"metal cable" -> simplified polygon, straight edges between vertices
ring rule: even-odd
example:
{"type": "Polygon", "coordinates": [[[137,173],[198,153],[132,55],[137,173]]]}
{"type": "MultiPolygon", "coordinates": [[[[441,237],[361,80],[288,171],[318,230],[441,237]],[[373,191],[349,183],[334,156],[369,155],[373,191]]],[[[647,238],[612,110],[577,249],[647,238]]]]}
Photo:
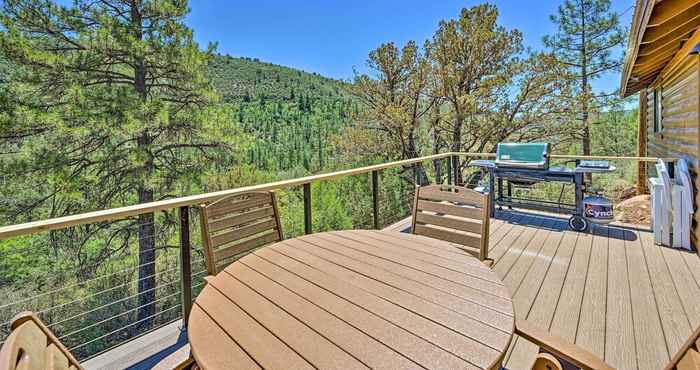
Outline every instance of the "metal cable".
{"type": "MultiPolygon", "coordinates": [[[[82,312],[66,319],[47,325],[49,327],[62,323],[75,318],[98,310],[107,307],[127,300],[155,290],[161,288],[171,285],[174,283],[179,283],[179,279],[177,280],[171,281],[143,291],[117,300],[103,305],[85,312],[82,312]]],[[[62,305],[55,306],[43,311],[39,311],[38,314],[43,314],[49,311],[61,306],[62,305]]],[[[66,303],[67,304],[73,303],[77,301],[66,303]]]]}
{"type": "Polygon", "coordinates": [[[58,338],[60,340],[96,326],[110,321],[116,318],[137,310],[141,308],[149,305],[154,304],[163,300],[180,294],[180,292],[175,292],[177,293],[170,294],[159,298],[150,303],[133,308],[130,309],[97,322],[91,324],[73,331],[58,338]]]}
{"type": "Polygon", "coordinates": [[[153,315],[147,317],[118,329],[115,330],[101,336],[93,339],[89,341],[70,348],[68,350],[72,352],[79,348],[83,347],[94,342],[114,334],[129,327],[133,326],[142,322],[148,320],[164,313],[182,305],[179,302],[178,304],[153,315]]]}

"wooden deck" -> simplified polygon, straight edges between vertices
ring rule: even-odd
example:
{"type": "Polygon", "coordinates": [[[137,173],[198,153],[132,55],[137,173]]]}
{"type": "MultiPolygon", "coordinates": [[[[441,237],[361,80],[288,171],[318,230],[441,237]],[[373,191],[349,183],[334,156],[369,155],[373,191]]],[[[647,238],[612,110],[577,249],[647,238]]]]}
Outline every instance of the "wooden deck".
{"type": "MultiPolygon", "coordinates": [[[[526,319],[593,352],[618,369],[661,369],[700,323],[700,258],[697,253],[684,252],[655,245],[650,231],[618,225],[594,227],[593,233],[579,233],[568,230],[565,218],[512,211],[499,213],[491,224],[489,257],[495,259],[494,268],[513,295],[516,317],[526,319]]],[[[537,350],[535,346],[520,338],[515,338],[506,357],[506,368],[515,370],[529,369],[537,350]]],[[[404,220],[387,228],[397,231],[406,231],[411,225],[404,220]]]]}

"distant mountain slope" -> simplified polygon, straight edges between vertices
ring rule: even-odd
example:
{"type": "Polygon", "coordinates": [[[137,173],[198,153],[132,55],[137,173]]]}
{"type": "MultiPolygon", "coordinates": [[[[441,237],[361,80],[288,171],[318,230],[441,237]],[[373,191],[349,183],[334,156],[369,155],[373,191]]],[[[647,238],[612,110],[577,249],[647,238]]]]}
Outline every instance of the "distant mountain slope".
{"type": "Polygon", "coordinates": [[[210,71],[213,83],[226,101],[236,101],[253,100],[262,96],[266,99],[289,101],[293,101],[300,95],[319,98],[324,97],[330,97],[347,98],[347,93],[344,88],[345,82],[324,77],[316,73],[311,73],[250,58],[241,58],[222,55],[217,55],[210,65],[210,71]]]}
{"type": "Polygon", "coordinates": [[[346,83],[315,74],[252,59],[217,55],[209,67],[213,84],[225,101],[234,107],[234,119],[256,138],[249,149],[248,162],[263,170],[282,171],[301,168],[307,171],[316,171],[326,167],[333,152],[330,139],[348,124],[351,114],[359,108],[345,88],[346,83]]]}

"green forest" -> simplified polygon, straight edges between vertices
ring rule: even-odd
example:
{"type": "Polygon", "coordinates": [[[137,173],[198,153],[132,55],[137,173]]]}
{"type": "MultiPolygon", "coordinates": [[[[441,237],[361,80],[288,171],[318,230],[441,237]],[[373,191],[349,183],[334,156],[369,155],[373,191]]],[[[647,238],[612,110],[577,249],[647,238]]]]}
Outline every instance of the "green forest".
{"type": "MultiPolygon", "coordinates": [[[[613,50],[621,50],[625,32],[608,1],[566,0],[552,19],[558,32],[545,38],[543,51],[524,48],[522,32],[500,24],[496,5],[479,4],[438,23],[432,38],[399,45],[389,41],[368,52],[366,72],[355,72],[354,79],[342,81],[250,58],[218,54],[214,45],[198,45],[184,21],[189,9],[185,0],[137,1],[109,0],[98,2],[79,0],[68,6],[49,0],[2,0],[0,8],[0,223],[4,226],[352,168],[446,152],[494,152],[496,143],[550,141],[558,154],[635,155],[637,110],[611,93],[594,91],[590,82],[620,67],[613,50]],[[581,31],[600,35],[576,50],[566,47],[581,31]],[[588,28],[573,27],[583,13],[588,28]]],[[[35,310],[80,358],[90,358],[126,340],[181,317],[178,213],[176,209],[0,240],[0,294],[7,297],[0,305],[0,341],[8,332],[10,318],[21,310],[35,310]]],[[[368,174],[311,184],[313,231],[372,227],[372,198],[368,174]]],[[[415,184],[446,182],[446,162],[440,161],[383,170],[380,177],[380,225],[388,225],[408,215],[415,184]]],[[[303,234],[303,201],[301,187],[278,191],[285,238],[303,234]]],[[[203,286],[204,269],[196,208],[190,210],[195,294],[203,286]]],[[[629,187],[637,169],[630,164],[619,164],[621,170],[599,182],[614,192],[629,187]]],[[[467,157],[461,160],[458,182],[470,173],[467,157]]]]}

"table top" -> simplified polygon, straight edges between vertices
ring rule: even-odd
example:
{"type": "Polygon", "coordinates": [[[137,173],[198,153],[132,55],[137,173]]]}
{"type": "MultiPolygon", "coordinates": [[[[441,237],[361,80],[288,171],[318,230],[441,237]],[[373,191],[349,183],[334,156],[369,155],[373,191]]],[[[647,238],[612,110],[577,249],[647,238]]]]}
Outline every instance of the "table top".
{"type": "Polygon", "coordinates": [[[267,368],[287,369],[338,368],[346,369],[365,368],[451,368],[491,369],[499,366],[512,338],[514,327],[514,312],[510,294],[495,272],[452,244],[416,235],[366,230],[355,230],[314,234],[284,241],[258,250],[242,258],[214,277],[208,278],[208,283],[196,300],[189,319],[188,333],[193,355],[202,369],[267,368]]]}

